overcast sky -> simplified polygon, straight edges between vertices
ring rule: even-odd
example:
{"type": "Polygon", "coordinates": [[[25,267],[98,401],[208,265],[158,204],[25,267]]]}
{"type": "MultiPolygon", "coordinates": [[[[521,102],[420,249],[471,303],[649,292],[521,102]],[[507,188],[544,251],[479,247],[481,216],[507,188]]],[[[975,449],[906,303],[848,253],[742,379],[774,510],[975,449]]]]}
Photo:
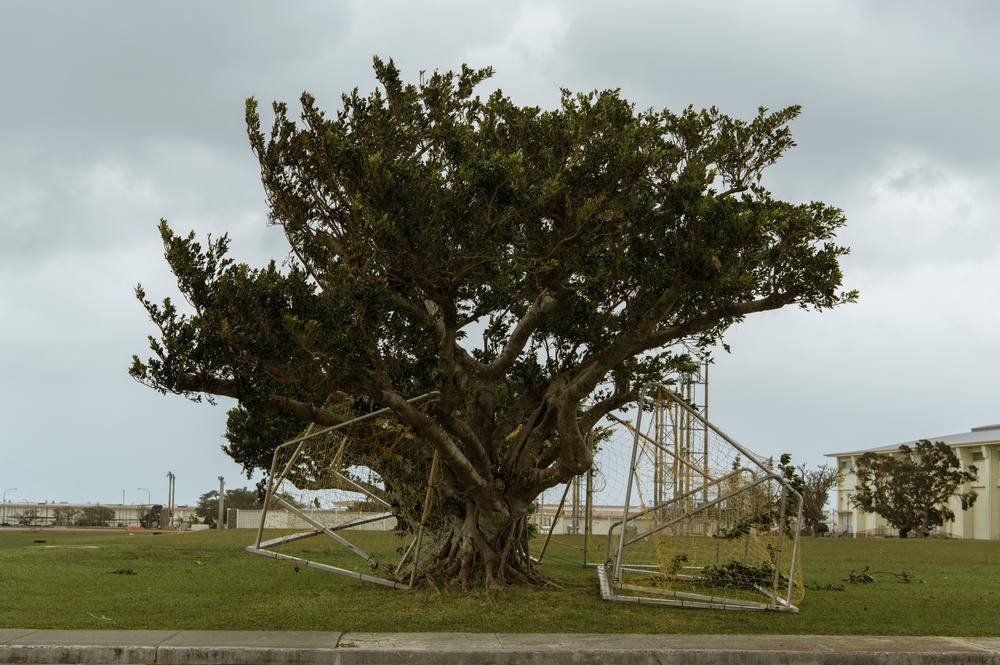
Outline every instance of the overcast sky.
{"type": "Polygon", "coordinates": [[[411,82],[424,70],[493,65],[497,74],[479,92],[501,88],[518,103],[553,107],[563,86],[578,91],[615,87],[642,109],[716,106],[730,115],[750,117],[758,107],[804,106],[792,127],[798,146],[764,176],[774,195],[795,202],[821,200],[844,209],[849,223],[838,239],[854,251],[843,263],[846,287],[861,290],[859,303],[821,314],[793,310],[754,316],[728,334],[732,354],[720,354],[710,372],[711,421],[753,451],[818,466],[826,454],[954,433],[1000,421],[997,336],[1000,331],[1000,132],[995,121],[1000,93],[1000,4],[992,2],[837,1],[626,2],[425,2],[45,2],[7,0],[0,5],[0,491],[11,501],[133,502],[166,501],[168,471],[175,473],[177,503],[192,503],[225,476],[229,487],[252,485],[222,451],[226,404],[215,407],[157,394],[127,375],[132,354],[145,355],[152,327],[132,291],[140,281],[155,300],[176,294],[155,225],[163,217],[179,232],[230,233],[233,257],[258,265],[287,251],[281,231],[267,227],[264,197],[243,124],[244,99],[285,100],[294,108],[305,89],[331,110],[343,91],[373,89],[372,55],[393,59],[411,82]]]}

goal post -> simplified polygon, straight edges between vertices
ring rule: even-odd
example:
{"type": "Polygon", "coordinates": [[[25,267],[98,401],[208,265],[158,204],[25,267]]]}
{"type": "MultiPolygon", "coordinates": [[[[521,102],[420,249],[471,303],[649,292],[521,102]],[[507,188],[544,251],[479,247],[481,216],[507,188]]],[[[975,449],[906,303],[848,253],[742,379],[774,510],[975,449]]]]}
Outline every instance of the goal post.
{"type": "Polygon", "coordinates": [[[605,561],[598,571],[603,597],[609,600],[723,609],[796,611],[803,594],[799,561],[799,530],[802,523],[802,496],[771,462],[751,452],[712,424],[705,416],[668,386],[653,384],[644,389],[638,402],[634,424],[620,417],[610,417],[609,445],[630,450],[630,463],[624,474],[624,494],[620,519],[609,525],[605,561]]]}
{"type": "MultiPolygon", "coordinates": [[[[417,562],[421,543],[422,525],[427,516],[437,462],[436,454],[423,472],[427,479],[426,489],[407,499],[407,510],[422,517],[416,530],[400,523],[391,500],[391,492],[377,470],[386,464],[386,451],[371,441],[352,435],[352,428],[365,424],[378,426],[380,433],[401,441],[412,436],[407,428],[396,421],[390,409],[384,408],[330,427],[319,429],[310,426],[303,435],[279,445],[273,454],[265,498],[254,543],[246,548],[248,552],[393,588],[406,589],[413,583],[400,577],[404,567],[417,562]]],[[[435,392],[407,400],[415,405],[436,397],[435,392]]]]}

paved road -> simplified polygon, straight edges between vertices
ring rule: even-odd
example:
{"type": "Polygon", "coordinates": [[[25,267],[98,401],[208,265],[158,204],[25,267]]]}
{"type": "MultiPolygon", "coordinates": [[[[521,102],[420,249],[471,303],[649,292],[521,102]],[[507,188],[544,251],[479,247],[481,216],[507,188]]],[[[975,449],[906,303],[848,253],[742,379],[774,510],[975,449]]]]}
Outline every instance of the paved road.
{"type": "Polygon", "coordinates": [[[1000,638],[689,635],[599,635],[416,633],[389,634],[318,632],[123,631],[81,631],[0,629],[0,663],[127,665],[345,665],[408,664],[599,665],[712,665],[837,664],[1000,665],[1000,638]]]}

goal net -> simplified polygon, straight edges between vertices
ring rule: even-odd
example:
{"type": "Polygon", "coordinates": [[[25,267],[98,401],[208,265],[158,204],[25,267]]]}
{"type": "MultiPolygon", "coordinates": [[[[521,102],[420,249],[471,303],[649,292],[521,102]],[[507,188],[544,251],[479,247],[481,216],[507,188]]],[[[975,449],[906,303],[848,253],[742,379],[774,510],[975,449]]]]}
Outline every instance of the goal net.
{"type": "Polygon", "coordinates": [[[604,565],[597,566],[604,598],[611,600],[723,609],[796,611],[803,594],[798,556],[801,497],[770,461],[754,455],[713,426],[699,411],[666,386],[647,388],[634,414],[634,422],[612,417],[603,446],[609,450],[630,451],[630,459],[622,469],[622,455],[606,456],[601,473],[623,493],[620,514],[608,525],[604,565]]]}
{"type": "Polygon", "coordinates": [[[247,551],[395,588],[410,588],[404,570],[419,557],[422,522],[427,520],[425,506],[434,463],[430,456],[424,463],[408,449],[414,445],[412,434],[385,409],[340,425],[313,431],[279,446],[274,453],[266,496],[255,543],[247,551]],[[381,473],[391,466],[394,475],[420,478],[424,481],[406,485],[412,489],[388,486],[381,473]]]}

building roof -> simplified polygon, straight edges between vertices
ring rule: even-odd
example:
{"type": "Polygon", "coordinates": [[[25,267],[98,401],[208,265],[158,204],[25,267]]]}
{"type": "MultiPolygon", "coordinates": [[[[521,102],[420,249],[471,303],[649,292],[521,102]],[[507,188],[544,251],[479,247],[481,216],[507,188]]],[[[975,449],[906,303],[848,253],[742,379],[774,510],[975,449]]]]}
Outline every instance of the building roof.
{"type": "MultiPolygon", "coordinates": [[[[974,427],[970,431],[961,433],[942,436],[928,437],[923,438],[932,442],[942,442],[953,447],[961,447],[1000,443],[1000,424],[994,424],[974,427]]],[[[856,450],[826,454],[827,457],[839,457],[859,455],[869,452],[879,453],[884,452],[894,452],[902,445],[913,447],[920,440],[914,440],[892,445],[860,450],[856,450]]]]}

